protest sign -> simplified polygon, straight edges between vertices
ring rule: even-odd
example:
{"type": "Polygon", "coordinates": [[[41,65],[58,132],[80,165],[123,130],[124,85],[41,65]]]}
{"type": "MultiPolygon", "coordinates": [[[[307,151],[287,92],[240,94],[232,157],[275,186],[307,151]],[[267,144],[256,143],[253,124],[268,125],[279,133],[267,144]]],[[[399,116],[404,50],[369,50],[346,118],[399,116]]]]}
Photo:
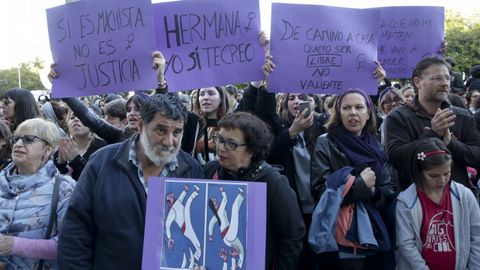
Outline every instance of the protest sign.
{"type": "Polygon", "coordinates": [[[80,1],[53,8],[47,10],[47,17],[51,50],[59,77],[53,81],[52,96],[57,97],[65,97],[84,96],[105,93],[149,89],[155,88],[157,84],[156,73],[152,68],[153,59],[151,55],[154,50],[154,39],[153,20],[150,0],[124,1],[105,0],[107,1],[80,1]]]}
{"type": "Polygon", "coordinates": [[[169,269],[191,269],[195,266],[204,266],[208,269],[263,269],[265,264],[266,204],[266,184],[253,182],[221,181],[191,179],[149,178],[149,195],[147,199],[147,204],[142,269],[146,270],[169,269]]]}
{"type": "Polygon", "coordinates": [[[271,52],[276,68],[269,77],[268,87],[270,91],[279,92],[293,92],[327,94],[334,94],[353,87],[360,88],[369,93],[377,93],[377,83],[372,74],[376,66],[374,61],[377,57],[377,37],[379,11],[343,8],[314,5],[302,5],[274,3],[272,7],[271,52]]]}
{"type": "Polygon", "coordinates": [[[408,7],[387,7],[377,8],[381,11],[380,28],[380,32],[378,48],[378,59],[386,71],[388,78],[411,78],[414,67],[423,57],[431,55],[440,55],[439,50],[444,37],[444,7],[432,7],[410,6],[408,7]]]}
{"type": "Polygon", "coordinates": [[[166,58],[165,76],[170,90],[177,91],[205,87],[239,83],[255,80],[262,80],[264,76],[261,71],[261,67],[264,62],[264,49],[259,45],[258,36],[260,29],[260,18],[258,1],[252,0],[242,1],[226,0],[222,1],[216,0],[203,0],[199,1],[186,1],[159,3],[154,5],[154,11],[156,38],[156,46],[166,58]]]}

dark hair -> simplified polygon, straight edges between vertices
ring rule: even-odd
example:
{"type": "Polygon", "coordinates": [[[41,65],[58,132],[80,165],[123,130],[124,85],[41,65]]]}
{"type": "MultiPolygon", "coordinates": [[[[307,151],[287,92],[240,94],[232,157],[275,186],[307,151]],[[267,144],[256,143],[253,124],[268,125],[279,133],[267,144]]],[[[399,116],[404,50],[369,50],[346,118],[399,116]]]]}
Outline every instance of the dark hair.
{"type": "MultiPolygon", "coordinates": [[[[229,112],[229,106],[227,98],[227,93],[224,87],[219,86],[215,86],[217,87],[213,87],[218,91],[220,98],[220,102],[216,112],[217,119],[221,119],[225,114],[229,112]]],[[[200,101],[199,103],[200,93],[201,89],[198,89],[195,99],[193,103],[194,112],[198,115],[200,116],[204,116],[204,114],[200,107],[200,101]]]]}
{"type": "Polygon", "coordinates": [[[15,113],[14,118],[12,122],[12,131],[21,123],[26,120],[39,117],[39,110],[34,97],[32,93],[25,89],[18,88],[14,88],[9,90],[5,94],[5,99],[11,98],[15,103],[14,111],[15,113]]]}
{"type": "Polygon", "coordinates": [[[235,97],[237,96],[238,92],[238,90],[236,86],[234,85],[228,85],[224,87],[226,88],[225,89],[227,93],[234,96],[235,97]]]}
{"type": "Polygon", "coordinates": [[[165,117],[172,120],[177,121],[183,121],[185,124],[187,117],[187,111],[185,107],[176,95],[172,93],[168,93],[164,94],[156,94],[147,98],[143,104],[140,108],[140,113],[142,120],[144,124],[148,124],[154,119],[157,112],[159,112],[165,117]]]}
{"type": "Polygon", "coordinates": [[[422,172],[444,164],[452,160],[450,153],[448,149],[440,139],[436,138],[427,138],[416,142],[412,149],[411,164],[410,177],[415,184],[423,188],[423,184],[425,180],[422,172]],[[439,153],[432,155],[428,155],[428,153],[432,153],[434,151],[444,151],[444,153],[439,153]]]}
{"type": "Polygon", "coordinates": [[[122,99],[123,101],[123,99],[120,95],[116,94],[108,94],[104,100],[104,103],[105,105],[115,100],[122,99]]]}
{"type": "Polygon", "coordinates": [[[369,96],[364,93],[361,89],[352,88],[345,91],[336,98],[334,108],[331,115],[325,125],[324,125],[327,130],[328,131],[341,124],[342,124],[341,120],[340,111],[343,99],[346,95],[351,94],[358,94],[364,97],[366,105],[368,109],[369,117],[363,129],[375,135],[377,132],[377,124],[376,119],[377,117],[374,110],[372,102],[369,96]]]}
{"type": "Polygon", "coordinates": [[[265,123],[257,117],[249,113],[245,112],[237,112],[235,113],[230,113],[226,115],[220,120],[219,125],[220,128],[229,129],[236,129],[240,130],[243,134],[245,139],[246,146],[249,152],[252,153],[252,163],[257,162],[266,158],[272,138],[271,132],[265,123]]]}
{"type": "Polygon", "coordinates": [[[471,89],[473,90],[469,90],[466,94],[466,98],[469,104],[471,102],[471,98],[474,92],[479,92],[480,94],[480,89],[471,89]]]}
{"type": "Polygon", "coordinates": [[[448,94],[448,100],[451,105],[465,109],[467,109],[464,103],[463,104],[463,100],[458,94],[454,94],[450,93],[452,94],[448,94]]]}
{"type": "Polygon", "coordinates": [[[132,102],[139,108],[141,108],[144,103],[146,98],[147,98],[146,94],[142,93],[143,94],[139,94],[137,93],[129,98],[126,103],[126,110],[128,113],[128,105],[132,102]]]}
{"type": "Polygon", "coordinates": [[[0,169],[3,169],[9,162],[11,158],[12,144],[12,134],[8,126],[2,121],[0,121],[0,139],[4,139],[5,140],[5,144],[0,152],[0,169]]]}
{"type": "Polygon", "coordinates": [[[108,115],[112,117],[117,117],[121,120],[125,119],[126,117],[126,101],[122,99],[117,99],[111,101],[105,105],[104,110],[106,115],[108,115]]]}
{"type": "MultiPolygon", "coordinates": [[[[413,83],[416,77],[422,78],[424,74],[424,71],[433,65],[444,65],[448,70],[449,65],[444,59],[436,56],[432,56],[430,57],[426,57],[419,61],[415,67],[412,74],[412,81],[413,83]]],[[[418,93],[418,89],[415,84],[414,82],[413,84],[414,90],[417,95],[418,93]]]]}

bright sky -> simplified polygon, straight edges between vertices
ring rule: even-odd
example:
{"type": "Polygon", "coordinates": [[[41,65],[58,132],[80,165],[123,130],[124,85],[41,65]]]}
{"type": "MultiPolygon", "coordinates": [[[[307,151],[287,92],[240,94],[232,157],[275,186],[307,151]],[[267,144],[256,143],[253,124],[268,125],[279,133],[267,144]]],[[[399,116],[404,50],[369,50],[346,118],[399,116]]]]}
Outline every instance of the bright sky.
{"type": "MultiPolygon", "coordinates": [[[[4,37],[0,45],[0,69],[9,68],[17,65],[18,63],[32,60],[37,56],[41,58],[48,64],[52,62],[49,46],[46,16],[45,9],[64,4],[66,0],[0,0],[0,33],[4,37]]],[[[408,5],[442,6],[456,10],[468,17],[474,13],[480,14],[480,1],[476,0],[459,0],[455,1],[447,0],[364,0],[360,1],[346,0],[273,0],[273,2],[284,2],[327,5],[347,7],[370,7],[408,5]]],[[[262,28],[269,32],[270,24],[271,0],[259,0],[262,17],[262,28]]],[[[164,0],[153,0],[153,2],[160,2],[164,0]]]]}

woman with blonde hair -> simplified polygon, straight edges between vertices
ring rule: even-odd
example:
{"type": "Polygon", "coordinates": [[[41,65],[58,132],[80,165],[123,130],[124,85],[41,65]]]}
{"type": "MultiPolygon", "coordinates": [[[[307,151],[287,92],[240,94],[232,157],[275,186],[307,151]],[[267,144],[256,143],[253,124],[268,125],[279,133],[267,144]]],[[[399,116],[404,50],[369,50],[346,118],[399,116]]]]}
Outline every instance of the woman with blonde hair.
{"type": "Polygon", "coordinates": [[[68,176],[62,175],[57,169],[51,157],[58,148],[60,136],[57,126],[51,122],[38,118],[23,121],[17,128],[13,136],[12,162],[0,172],[0,264],[6,269],[41,269],[44,265],[48,269],[57,269],[56,259],[57,255],[57,238],[59,227],[62,221],[70,197],[76,182],[68,176]]]}

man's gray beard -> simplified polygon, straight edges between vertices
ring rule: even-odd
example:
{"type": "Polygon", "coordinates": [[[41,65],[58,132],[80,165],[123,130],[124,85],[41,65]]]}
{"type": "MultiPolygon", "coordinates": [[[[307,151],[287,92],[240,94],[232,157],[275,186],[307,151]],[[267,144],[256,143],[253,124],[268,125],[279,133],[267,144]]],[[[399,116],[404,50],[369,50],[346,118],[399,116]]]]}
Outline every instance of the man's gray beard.
{"type": "Polygon", "coordinates": [[[180,148],[180,144],[176,147],[171,154],[165,157],[158,157],[157,152],[161,151],[162,152],[169,152],[173,150],[170,149],[168,150],[164,148],[164,147],[160,145],[152,146],[149,141],[147,137],[145,132],[141,132],[140,137],[140,142],[143,146],[144,152],[148,159],[156,166],[163,166],[169,163],[176,157],[178,153],[180,148]],[[155,147],[159,151],[155,151],[155,147]]]}

